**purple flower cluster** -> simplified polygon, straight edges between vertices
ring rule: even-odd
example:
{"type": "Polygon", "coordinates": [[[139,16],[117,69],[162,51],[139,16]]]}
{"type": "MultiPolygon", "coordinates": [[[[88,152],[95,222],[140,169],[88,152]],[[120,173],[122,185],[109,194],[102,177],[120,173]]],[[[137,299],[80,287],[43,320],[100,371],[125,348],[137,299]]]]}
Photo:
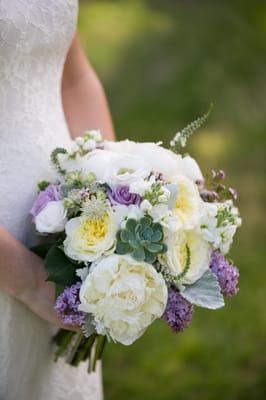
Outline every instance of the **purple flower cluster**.
{"type": "Polygon", "coordinates": [[[218,280],[221,290],[222,294],[229,297],[233,296],[237,293],[239,289],[237,288],[239,277],[239,272],[237,268],[229,263],[221,252],[217,251],[213,251],[212,254],[210,267],[212,271],[216,276],[218,280]]]}
{"type": "Polygon", "coordinates": [[[194,306],[181,296],[181,294],[174,288],[170,288],[168,292],[168,301],[166,309],[164,314],[164,318],[173,331],[177,333],[185,330],[188,326],[191,321],[194,309],[194,306]]]}
{"type": "Polygon", "coordinates": [[[110,201],[112,205],[117,205],[121,204],[127,206],[132,204],[139,205],[141,201],[141,197],[138,194],[134,193],[130,193],[129,188],[128,186],[117,186],[108,190],[108,196],[110,201]]]}
{"type": "Polygon", "coordinates": [[[65,324],[76,325],[82,326],[85,321],[85,314],[77,309],[80,303],[79,298],[79,293],[81,285],[81,282],[78,282],[70,287],[65,288],[62,294],[58,297],[56,301],[55,308],[59,317],[65,324]]]}
{"type": "Polygon", "coordinates": [[[30,211],[30,214],[34,217],[36,217],[45,206],[51,201],[58,201],[60,198],[59,193],[58,186],[51,184],[47,186],[47,188],[39,193],[30,211]]]}

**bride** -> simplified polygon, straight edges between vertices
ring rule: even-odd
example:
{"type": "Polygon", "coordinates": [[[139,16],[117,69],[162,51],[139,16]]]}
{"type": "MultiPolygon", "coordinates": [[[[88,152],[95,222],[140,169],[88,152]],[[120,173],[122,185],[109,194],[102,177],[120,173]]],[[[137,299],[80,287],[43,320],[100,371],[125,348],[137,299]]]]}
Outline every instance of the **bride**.
{"type": "Polygon", "coordinates": [[[28,215],[35,195],[37,180],[49,179],[49,155],[52,149],[58,146],[67,146],[71,138],[80,135],[85,129],[100,128],[109,140],[114,138],[111,120],[102,88],[93,70],[87,61],[75,32],[78,7],[77,0],[0,0],[0,205],[0,400],[98,400],[102,399],[102,392],[100,371],[90,376],[87,373],[85,364],[79,368],[70,367],[62,362],[54,363],[51,338],[56,326],[62,326],[55,313],[53,306],[55,295],[53,284],[45,282],[46,274],[42,260],[27,249],[38,240],[33,231],[31,221],[28,215]]]}

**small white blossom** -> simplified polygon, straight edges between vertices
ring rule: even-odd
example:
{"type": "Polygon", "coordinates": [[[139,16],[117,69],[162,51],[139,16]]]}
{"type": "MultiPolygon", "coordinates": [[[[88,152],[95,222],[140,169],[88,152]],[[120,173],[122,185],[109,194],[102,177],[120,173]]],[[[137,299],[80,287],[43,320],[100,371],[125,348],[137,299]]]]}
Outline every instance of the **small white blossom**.
{"type": "Polygon", "coordinates": [[[89,139],[84,143],[83,148],[83,149],[87,151],[91,151],[95,149],[96,148],[96,144],[95,140],[91,139],[89,139]]]}

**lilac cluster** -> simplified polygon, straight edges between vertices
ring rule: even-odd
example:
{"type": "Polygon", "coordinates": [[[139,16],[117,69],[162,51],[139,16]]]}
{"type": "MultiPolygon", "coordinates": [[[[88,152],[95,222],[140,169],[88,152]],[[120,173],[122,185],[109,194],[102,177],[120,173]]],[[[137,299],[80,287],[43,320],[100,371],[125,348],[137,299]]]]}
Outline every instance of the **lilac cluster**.
{"type": "Polygon", "coordinates": [[[116,205],[120,204],[125,205],[127,206],[132,204],[139,205],[141,201],[141,197],[137,194],[135,193],[131,193],[128,186],[117,186],[108,190],[108,196],[110,201],[112,205],[116,205]]]}
{"type": "Polygon", "coordinates": [[[194,309],[194,306],[181,296],[181,294],[174,288],[170,288],[168,292],[168,301],[166,309],[164,314],[164,318],[173,331],[177,333],[185,330],[188,326],[191,321],[194,309]]]}
{"type": "Polygon", "coordinates": [[[60,318],[65,324],[82,326],[85,321],[85,314],[77,309],[80,303],[79,298],[79,293],[81,285],[81,282],[77,282],[77,283],[71,286],[66,288],[60,296],[56,299],[55,309],[57,313],[60,318]]]}
{"type": "Polygon", "coordinates": [[[34,217],[36,217],[45,206],[51,201],[58,201],[60,198],[58,187],[58,186],[51,184],[49,184],[46,189],[40,192],[37,197],[30,211],[30,214],[34,217]]]}
{"type": "Polygon", "coordinates": [[[222,253],[218,251],[213,251],[211,259],[211,263],[210,267],[212,271],[216,276],[220,285],[222,294],[229,297],[233,296],[237,293],[239,289],[237,288],[239,277],[239,273],[238,269],[227,261],[222,253]]]}

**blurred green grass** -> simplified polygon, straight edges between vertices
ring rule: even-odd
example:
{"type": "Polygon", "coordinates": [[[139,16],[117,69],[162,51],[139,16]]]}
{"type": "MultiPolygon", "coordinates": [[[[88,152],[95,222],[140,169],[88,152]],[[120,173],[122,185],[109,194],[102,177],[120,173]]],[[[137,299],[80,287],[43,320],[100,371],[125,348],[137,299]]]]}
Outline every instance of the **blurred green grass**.
{"type": "Polygon", "coordinates": [[[79,25],[82,40],[88,56],[101,78],[106,89],[119,139],[127,137],[138,140],[164,140],[166,144],[176,131],[205,111],[212,100],[215,104],[214,112],[205,127],[193,137],[189,148],[191,155],[197,158],[205,173],[212,168],[224,168],[228,174],[228,184],[239,189],[239,205],[244,222],[238,235],[231,256],[241,270],[240,294],[235,298],[227,301],[227,307],[216,312],[197,309],[191,326],[185,333],[174,336],[162,322],[155,323],[139,341],[129,348],[110,344],[105,354],[104,373],[106,400],[209,400],[226,399],[261,400],[266,398],[266,317],[264,301],[265,297],[265,180],[266,74],[266,3],[259,1],[184,1],[154,0],[102,1],[81,1],[79,25]]]}

